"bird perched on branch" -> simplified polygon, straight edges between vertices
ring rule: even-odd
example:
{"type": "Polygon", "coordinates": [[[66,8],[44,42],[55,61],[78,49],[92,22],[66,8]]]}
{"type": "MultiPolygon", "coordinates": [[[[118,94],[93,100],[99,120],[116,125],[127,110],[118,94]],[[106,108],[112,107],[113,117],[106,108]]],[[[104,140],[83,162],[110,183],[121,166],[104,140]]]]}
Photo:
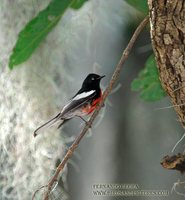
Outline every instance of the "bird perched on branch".
{"type": "Polygon", "coordinates": [[[65,123],[69,120],[76,116],[81,118],[82,120],[86,122],[83,118],[83,116],[87,115],[93,112],[96,108],[102,97],[102,92],[100,87],[100,83],[101,79],[106,76],[102,76],[95,74],[92,73],[87,76],[83,82],[81,88],[76,94],[63,108],[60,113],[59,113],[53,118],[48,121],[39,127],[34,131],[34,137],[36,137],[40,131],[44,128],[45,128],[49,127],[58,122],[60,122],[59,126],[57,127],[59,128],[65,123]]]}

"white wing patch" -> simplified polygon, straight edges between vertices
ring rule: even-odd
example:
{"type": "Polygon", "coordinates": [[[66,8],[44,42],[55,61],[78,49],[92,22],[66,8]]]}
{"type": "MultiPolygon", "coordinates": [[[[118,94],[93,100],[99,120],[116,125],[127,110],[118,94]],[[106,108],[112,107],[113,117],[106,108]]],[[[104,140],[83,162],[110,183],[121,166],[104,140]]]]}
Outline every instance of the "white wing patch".
{"type": "Polygon", "coordinates": [[[82,94],[79,94],[73,98],[73,100],[77,100],[87,97],[91,95],[95,92],[95,90],[91,90],[91,91],[80,93],[82,94]]]}

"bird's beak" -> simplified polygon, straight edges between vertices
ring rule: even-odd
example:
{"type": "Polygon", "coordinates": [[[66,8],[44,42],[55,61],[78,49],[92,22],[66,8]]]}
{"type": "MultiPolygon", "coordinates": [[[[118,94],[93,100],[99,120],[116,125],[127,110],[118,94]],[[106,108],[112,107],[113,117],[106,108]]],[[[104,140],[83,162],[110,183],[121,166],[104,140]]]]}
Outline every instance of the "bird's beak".
{"type": "Polygon", "coordinates": [[[100,80],[106,76],[104,75],[102,76],[101,76],[97,79],[101,79],[100,80]]]}

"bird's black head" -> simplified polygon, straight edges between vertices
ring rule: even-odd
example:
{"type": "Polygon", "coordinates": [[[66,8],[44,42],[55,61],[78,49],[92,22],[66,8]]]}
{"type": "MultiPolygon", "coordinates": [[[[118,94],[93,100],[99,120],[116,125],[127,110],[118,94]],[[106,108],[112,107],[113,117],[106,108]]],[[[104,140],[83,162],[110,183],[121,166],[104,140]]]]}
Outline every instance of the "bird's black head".
{"type": "Polygon", "coordinates": [[[92,73],[88,75],[84,81],[82,85],[82,87],[90,90],[91,89],[99,89],[100,87],[100,80],[104,77],[106,76],[102,76],[95,74],[92,73]]]}

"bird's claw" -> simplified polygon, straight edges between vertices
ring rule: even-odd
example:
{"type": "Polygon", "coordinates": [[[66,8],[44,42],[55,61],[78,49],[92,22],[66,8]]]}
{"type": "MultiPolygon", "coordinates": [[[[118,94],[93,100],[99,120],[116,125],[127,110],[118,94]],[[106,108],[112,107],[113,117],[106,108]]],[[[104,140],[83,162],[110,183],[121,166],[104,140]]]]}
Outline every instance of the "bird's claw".
{"type": "Polygon", "coordinates": [[[88,121],[85,122],[86,126],[89,126],[87,127],[92,128],[92,124],[88,121]]]}

